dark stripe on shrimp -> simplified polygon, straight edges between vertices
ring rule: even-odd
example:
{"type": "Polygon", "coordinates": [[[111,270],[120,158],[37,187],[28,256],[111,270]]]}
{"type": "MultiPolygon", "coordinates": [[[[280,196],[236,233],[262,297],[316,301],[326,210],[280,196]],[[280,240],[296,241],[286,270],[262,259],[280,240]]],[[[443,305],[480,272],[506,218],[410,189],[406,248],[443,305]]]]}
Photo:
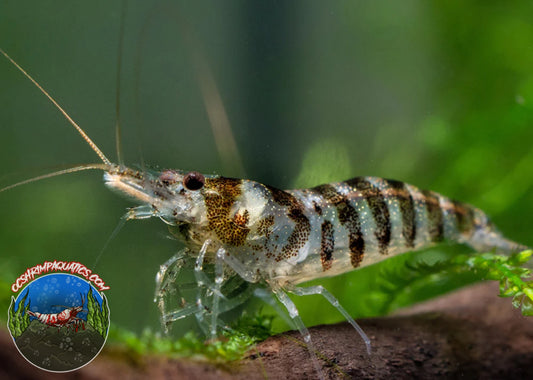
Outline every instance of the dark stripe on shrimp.
{"type": "Polygon", "coordinates": [[[416,238],[416,227],[414,203],[413,199],[407,188],[403,182],[394,180],[386,179],[385,181],[390,188],[394,189],[394,196],[398,201],[402,219],[402,234],[405,240],[405,245],[410,248],[414,247],[414,242],[416,238]]]}
{"type": "Polygon", "coordinates": [[[360,192],[363,197],[365,198],[373,216],[376,226],[376,230],[374,234],[378,242],[380,254],[384,255],[388,253],[388,249],[391,239],[391,223],[389,210],[382,193],[379,189],[363,177],[357,177],[344,182],[355,189],[353,190],[360,192]]]}
{"type": "Polygon", "coordinates": [[[331,204],[336,208],[340,224],[348,231],[349,246],[351,263],[354,268],[359,266],[364,257],[365,247],[365,242],[360,220],[359,215],[355,208],[351,206],[350,202],[344,195],[337,192],[335,188],[329,184],[324,184],[316,187],[310,190],[317,193],[324,198],[326,202],[331,204]]]}
{"type": "Polygon", "coordinates": [[[295,224],[293,230],[287,240],[287,244],[282,247],[281,253],[276,256],[275,260],[279,262],[282,260],[297,256],[300,249],[306,244],[309,239],[311,229],[311,225],[308,218],[304,215],[304,207],[300,201],[290,193],[269,186],[265,186],[268,191],[270,191],[274,201],[278,204],[287,208],[287,215],[295,224]]]}
{"type": "Polygon", "coordinates": [[[321,226],[321,261],[324,272],[325,271],[331,268],[333,259],[332,254],[334,250],[334,231],[333,224],[329,221],[324,221],[321,226]]]}
{"type": "Polygon", "coordinates": [[[470,231],[474,228],[474,213],[472,207],[463,203],[458,201],[452,200],[453,210],[456,216],[457,230],[462,233],[470,231]]]}
{"type": "Polygon", "coordinates": [[[432,242],[439,242],[443,240],[444,236],[444,228],[443,213],[439,203],[439,196],[435,193],[431,191],[425,190],[421,190],[421,191],[425,198],[426,209],[428,214],[428,230],[430,238],[432,242]]]}

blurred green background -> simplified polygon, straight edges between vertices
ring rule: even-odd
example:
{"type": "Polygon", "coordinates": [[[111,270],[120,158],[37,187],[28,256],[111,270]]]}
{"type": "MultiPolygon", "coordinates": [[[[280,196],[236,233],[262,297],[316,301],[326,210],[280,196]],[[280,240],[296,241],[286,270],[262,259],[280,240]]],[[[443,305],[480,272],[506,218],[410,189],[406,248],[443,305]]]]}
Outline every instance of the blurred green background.
{"type": "MultiPolygon", "coordinates": [[[[121,1],[18,1],[0,1],[0,45],[53,95],[110,158],[115,159],[115,105],[117,58],[122,55],[120,106],[125,162],[245,177],[282,188],[310,186],[360,175],[372,175],[402,180],[473,204],[485,210],[508,237],[533,246],[530,221],[533,210],[533,3],[525,0],[508,3],[488,1],[325,1],[194,1],[128,1],[124,23],[124,45],[119,49],[121,1]],[[245,169],[243,174],[233,165],[224,165],[218,154],[199,86],[195,54],[201,51],[219,88],[245,169]]],[[[133,205],[104,188],[99,172],[85,172],[39,182],[0,193],[0,278],[7,284],[28,268],[49,259],[74,260],[92,266],[126,208],[133,205]]],[[[0,61],[0,187],[65,166],[98,161],[96,156],[45,97],[2,57],[0,61]]],[[[139,332],[145,326],[158,326],[158,315],[152,301],[155,271],[178,249],[159,220],[131,221],[108,246],[95,269],[111,287],[107,292],[113,322],[139,332]]],[[[372,284],[357,272],[324,282],[354,316],[377,314],[365,296],[372,284]]],[[[305,321],[311,324],[343,320],[324,300],[312,298],[299,303],[305,321]]],[[[449,247],[450,252],[465,252],[465,248],[449,247]]]]}

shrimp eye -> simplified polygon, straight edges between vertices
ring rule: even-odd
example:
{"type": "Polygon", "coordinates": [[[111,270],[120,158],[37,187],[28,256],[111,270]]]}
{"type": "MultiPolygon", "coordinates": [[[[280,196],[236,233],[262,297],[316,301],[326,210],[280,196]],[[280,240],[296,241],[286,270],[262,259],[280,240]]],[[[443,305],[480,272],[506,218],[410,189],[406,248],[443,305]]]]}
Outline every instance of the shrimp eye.
{"type": "Polygon", "coordinates": [[[202,188],[204,186],[205,180],[204,176],[201,173],[193,171],[184,176],[183,183],[184,187],[189,190],[198,190],[202,188]]]}

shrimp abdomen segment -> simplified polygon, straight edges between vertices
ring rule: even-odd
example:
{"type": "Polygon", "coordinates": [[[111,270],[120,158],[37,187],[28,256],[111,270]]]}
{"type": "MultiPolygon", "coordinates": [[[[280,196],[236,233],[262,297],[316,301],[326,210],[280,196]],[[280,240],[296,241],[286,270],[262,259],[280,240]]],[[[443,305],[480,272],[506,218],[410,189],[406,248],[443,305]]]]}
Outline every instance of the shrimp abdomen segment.
{"type": "Polygon", "coordinates": [[[475,207],[453,200],[431,191],[421,190],[414,186],[398,181],[374,177],[357,177],[346,181],[321,185],[310,189],[295,190],[287,191],[299,202],[304,205],[304,214],[311,223],[310,248],[304,260],[299,260],[293,271],[299,275],[307,272],[304,281],[314,278],[334,275],[345,272],[380,261],[393,255],[425,248],[444,241],[467,243],[477,250],[490,249],[509,251],[520,246],[504,239],[496,230],[485,214],[475,207]]]}

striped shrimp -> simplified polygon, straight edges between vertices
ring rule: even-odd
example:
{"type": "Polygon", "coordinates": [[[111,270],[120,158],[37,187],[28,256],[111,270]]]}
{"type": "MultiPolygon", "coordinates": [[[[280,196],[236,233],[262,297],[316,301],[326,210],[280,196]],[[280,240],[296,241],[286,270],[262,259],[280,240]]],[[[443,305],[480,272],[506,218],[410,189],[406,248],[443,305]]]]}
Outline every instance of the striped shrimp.
{"type": "Polygon", "coordinates": [[[444,241],[467,244],[477,251],[493,250],[508,253],[528,248],[502,237],[483,211],[474,207],[402,182],[374,177],[358,177],[346,181],[321,185],[310,189],[282,190],[247,179],[238,179],[178,170],[142,171],[112,163],[51,96],[5,53],[0,51],[52,101],[96,153],[103,163],[72,168],[65,172],[93,169],[103,170],[105,186],[141,204],[127,211],[125,220],[159,218],[169,226],[171,233],[183,241],[186,248],[162,265],[156,279],[156,299],[164,326],[193,314],[209,336],[216,337],[218,327],[223,325],[219,318],[220,314],[241,304],[254,293],[274,305],[272,294],[286,309],[291,319],[311,348],[311,337],[288,293],[301,296],[320,294],[338,310],[361,336],[370,353],[370,340],[334,296],[321,286],[301,287],[301,283],[320,278],[342,274],[406,252],[425,248],[444,241]],[[194,268],[196,295],[195,303],[184,302],[177,308],[170,304],[180,297],[180,285],[175,284],[182,269],[189,265],[194,268]],[[213,266],[213,274],[203,270],[205,265],[213,266]]]}

